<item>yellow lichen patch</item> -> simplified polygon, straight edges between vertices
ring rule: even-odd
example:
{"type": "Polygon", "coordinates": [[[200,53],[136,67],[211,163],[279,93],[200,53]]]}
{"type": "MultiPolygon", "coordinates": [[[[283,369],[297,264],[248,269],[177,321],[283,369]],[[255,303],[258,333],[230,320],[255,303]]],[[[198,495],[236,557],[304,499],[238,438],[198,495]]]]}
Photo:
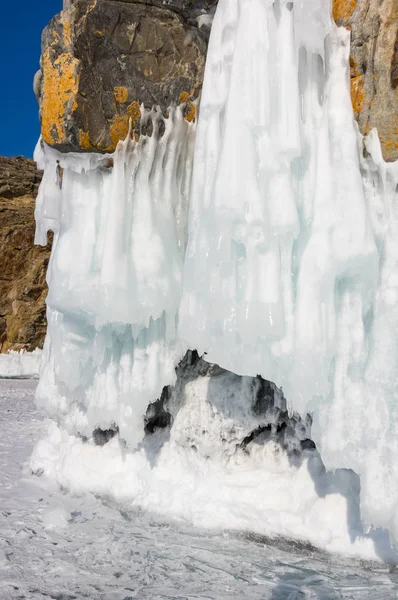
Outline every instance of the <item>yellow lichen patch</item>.
{"type": "Polygon", "coordinates": [[[180,104],[186,104],[185,119],[190,122],[194,120],[196,116],[196,109],[194,105],[191,100],[195,93],[196,88],[194,87],[189,93],[185,91],[181,92],[179,99],[180,104]]]}
{"type": "Polygon", "coordinates": [[[141,110],[139,102],[135,100],[127,107],[127,113],[131,119],[132,121],[133,128],[136,122],[141,116],[141,110]]]}
{"type": "Polygon", "coordinates": [[[353,109],[356,114],[360,113],[364,108],[366,101],[362,76],[358,75],[358,76],[351,78],[351,98],[353,109]]]}
{"type": "Polygon", "coordinates": [[[194,104],[191,102],[189,102],[187,106],[188,106],[188,110],[185,116],[185,119],[190,122],[192,122],[195,118],[196,114],[196,110],[194,104]]]}
{"type": "MultiPolygon", "coordinates": [[[[130,126],[133,128],[141,117],[141,111],[139,102],[135,100],[127,107],[127,114],[119,115],[114,116],[110,125],[110,136],[112,141],[112,145],[104,150],[110,152],[115,149],[119,141],[125,140],[129,132],[130,126]]],[[[132,138],[138,140],[139,136],[136,132],[132,132],[132,138]]]]}
{"type": "Polygon", "coordinates": [[[358,68],[358,64],[351,55],[349,61],[350,66],[351,88],[351,97],[353,109],[355,114],[361,113],[364,108],[366,101],[365,93],[364,88],[363,77],[360,73],[358,68]]]}
{"type": "Polygon", "coordinates": [[[110,126],[110,134],[112,142],[112,148],[108,148],[105,150],[109,151],[113,150],[117,145],[119,141],[125,140],[127,136],[129,131],[130,122],[130,118],[127,114],[125,115],[115,115],[110,126]]]}
{"type": "Polygon", "coordinates": [[[370,132],[371,128],[370,124],[368,123],[367,123],[364,129],[364,134],[366,135],[370,132]]]}
{"type": "Polygon", "coordinates": [[[44,141],[50,145],[63,143],[67,142],[64,125],[66,119],[65,115],[76,108],[77,104],[76,99],[78,91],[79,81],[79,62],[70,52],[63,52],[53,61],[51,57],[51,48],[49,47],[44,52],[42,58],[42,71],[43,75],[41,104],[42,124],[42,134],[44,141]]]}
{"type": "Polygon", "coordinates": [[[346,26],[349,25],[349,21],[353,14],[357,6],[357,0],[333,0],[333,17],[335,21],[338,25],[342,25],[346,26]]]}
{"type": "Polygon", "coordinates": [[[184,104],[187,103],[190,98],[191,97],[189,93],[185,91],[182,91],[179,97],[179,102],[180,104],[184,104]]]}
{"type": "Polygon", "coordinates": [[[88,150],[92,148],[89,133],[85,131],[80,129],[79,132],[79,144],[82,150],[88,150]]]}
{"type": "Polygon", "coordinates": [[[353,77],[357,76],[359,74],[358,69],[358,64],[357,62],[352,55],[350,55],[349,60],[350,72],[350,76],[353,77]]]}
{"type": "Polygon", "coordinates": [[[126,87],[122,86],[119,86],[114,88],[114,92],[115,100],[119,103],[123,103],[127,102],[128,98],[128,91],[126,87]]]}

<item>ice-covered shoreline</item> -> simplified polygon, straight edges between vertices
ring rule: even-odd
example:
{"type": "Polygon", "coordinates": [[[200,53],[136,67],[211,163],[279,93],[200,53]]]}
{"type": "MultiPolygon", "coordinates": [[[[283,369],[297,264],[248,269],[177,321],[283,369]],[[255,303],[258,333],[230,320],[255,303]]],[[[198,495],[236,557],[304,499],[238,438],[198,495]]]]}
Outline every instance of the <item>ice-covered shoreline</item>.
{"type": "Polygon", "coordinates": [[[313,545],[329,552],[398,563],[398,555],[391,549],[387,531],[365,531],[360,518],[360,478],[348,468],[327,473],[318,452],[309,438],[311,430],[311,418],[303,419],[298,415],[288,415],[285,400],[280,391],[260,378],[239,377],[216,366],[210,366],[195,353],[189,353],[178,367],[176,386],[164,391],[160,400],[150,406],[146,415],[145,438],[136,450],[129,449],[117,430],[102,431],[98,428],[90,438],[72,435],[52,422],[45,438],[36,445],[30,462],[31,470],[45,475],[73,493],[92,492],[100,496],[108,496],[126,505],[207,529],[251,532],[272,538],[284,537],[313,545]]]}
{"type": "Polygon", "coordinates": [[[143,600],[168,600],[182,596],[218,600],[285,600],[291,594],[312,598],[327,598],[331,600],[373,600],[377,597],[394,598],[398,589],[397,573],[387,565],[329,555],[303,545],[281,540],[272,540],[230,531],[219,533],[192,527],[187,523],[135,509],[126,502],[116,502],[102,495],[68,493],[51,479],[32,475],[27,467],[32,447],[46,427],[34,405],[34,389],[36,381],[0,380],[0,423],[2,434],[0,440],[0,600],[20,600],[22,595],[30,600],[45,600],[64,597],[116,600],[133,596],[143,600]]]}
{"type": "Polygon", "coordinates": [[[195,148],[195,124],[185,122],[181,108],[173,108],[167,120],[158,111],[141,109],[141,119],[153,121],[153,135],[121,142],[113,156],[61,154],[39,144],[35,156],[45,172],[36,207],[37,241],[44,245],[48,228],[55,231],[54,245],[48,273],[48,333],[37,399],[56,423],[34,452],[31,465],[73,489],[90,489],[124,498],[140,506],[208,525],[244,527],[264,533],[304,539],[332,551],[373,555],[373,528],[381,528],[398,541],[398,374],[398,216],[396,208],[398,165],[383,162],[376,130],[363,141],[354,122],[349,89],[349,32],[333,23],[328,0],[267,3],[260,0],[220,0],[212,28],[195,148]],[[290,412],[312,417],[311,439],[318,450],[295,465],[270,441],[252,446],[246,454],[233,446],[239,416],[254,417],[253,397],[236,385],[222,411],[218,397],[210,392],[216,380],[204,375],[183,384],[180,409],[168,426],[147,440],[144,418],[148,405],[176,382],[175,367],[190,348],[235,376],[262,377],[283,388],[290,412]],[[96,430],[118,432],[101,449],[92,442],[96,430]]]}
{"type": "Polygon", "coordinates": [[[42,349],[36,349],[32,352],[22,351],[10,351],[5,354],[0,354],[0,378],[39,378],[42,361],[42,349]]]}

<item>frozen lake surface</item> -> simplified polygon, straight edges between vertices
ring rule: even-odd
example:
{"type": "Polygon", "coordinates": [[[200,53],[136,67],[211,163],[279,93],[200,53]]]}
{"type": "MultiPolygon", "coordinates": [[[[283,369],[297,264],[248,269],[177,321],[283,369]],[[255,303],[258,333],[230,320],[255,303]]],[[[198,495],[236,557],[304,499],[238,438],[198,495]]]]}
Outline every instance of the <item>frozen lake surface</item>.
{"type": "Polygon", "coordinates": [[[168,599],[261,600],[300,600],[305,598],[374,600],[398,598],[398,569],[387,565],[329,556],[313,548],[282,540],[267,540],[231,532],[218,533],[196,530],[182,522],[168,522],[93,495],[73,496],[42,477],[32,476],[27,465],[33,445],[45,428],[45,422],[34,406],[33,396],[37,381],[8,379],[0,381],[0,600],[27,599],[79,600],[85,598],[92,600],[168,599]]]}

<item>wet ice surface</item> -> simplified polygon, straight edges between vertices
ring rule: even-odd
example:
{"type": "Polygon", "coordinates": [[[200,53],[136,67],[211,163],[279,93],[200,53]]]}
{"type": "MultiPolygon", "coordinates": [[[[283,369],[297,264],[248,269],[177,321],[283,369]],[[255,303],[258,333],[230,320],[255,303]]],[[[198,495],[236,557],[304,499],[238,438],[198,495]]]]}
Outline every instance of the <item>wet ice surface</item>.
{"type": "Polygon", "coordinates": [[[32,401],[36,382],[27,380],[0,380],[0,599],[44,599],[69,600],[85,598],[106,600],[157,599],[189,599],[198,598],[220,600],[241,599],[300,600],[304,598],[331,599],[390,599],[398,597],[398,571],[386,565],[333,557],[311,548],[285,541],[271,541],[231,532],[218,534],[195,530],[183,523],[167,523],[153,516],[140,513],[107,500],[88,495],[78,497],[56,487],[43,477],[32,476],[26,465],[34,443],[46,426],[32,401]]]}

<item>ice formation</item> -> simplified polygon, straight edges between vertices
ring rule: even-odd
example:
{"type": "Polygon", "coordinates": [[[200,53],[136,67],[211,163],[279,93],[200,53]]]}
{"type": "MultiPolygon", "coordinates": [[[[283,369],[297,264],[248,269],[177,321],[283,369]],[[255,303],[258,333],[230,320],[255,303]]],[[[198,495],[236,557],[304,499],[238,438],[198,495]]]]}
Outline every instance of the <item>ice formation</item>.
{"type": "Polygon", "coordinates": [[[88,481],[98,491],[131,497],[138,504],[207,524],[215,510],[217,524],[258,529],[263,532],[305,538],[331,549],[347,549],[359,535],[364,545],[369,543],[357,522],[349,523],[350,504],[359,493],[355,472],[360,476],[360,514],[366,524],[387,529],[398,540],[398,408],[398,344],[395,332],[398,316],[397,165],[383,163],[376,131],[364,143],[354,124],[349,89],[349,32],[333,25],[329,0],[220,0],[213,22],[194,151],[195,126],[184,121],[181,109],[173,109],[165,121],[156,110],[141,115],[152,125],[152,135],[123,142],[112,156],[60,154],[38,144],[36,159],[46,169],[36,208],[37,242],[45,243],[48,228],[56,233],[49,269],[48,327],[44,371],[38,388],[38,400],[57,421],[48,440],[37,447],[32,464],[71,486],[83,485],[87,469],[97,474],[88,481]],[[245,393],[241,375],[253,384],[258,374],[282,388],[290,411],[301,415],[296,435],[310,412],[313,422],[311,435],[327,469],[347,469],[332,475],[305,477],[319,458],[314,452],[293,466],[289,456],[275,458],[275,439],[243,452],[237,431],[242,421],[246,437],[270,417],[253,418],[255,393],[245,393]],[[158,431],[149,443],[144,420],[148,405],[160,397],[163,387],[175,384],[175,367],[189,348],[231,373],[222,380],[227,393],[214,374],[180,377],[175,388],[185,402],[166,424],[167,435],[155,453],[158,431]],[[94,444],[94,430],[117,432],[102,449],[94,444]],[[84,458],[81,474],[75,474],[77,456],[84,458]],[[288,500],[284,509],[277,509],[284,494],[288,500]]]}
{"type": "Polygon", "coordinates": [[[398,311],[397,217],[395,205],[397,193],[398,164],[384,164],[375,131],[365,143],[370,157],[363,157],[362,142],[354,123],[349,90],[349,32],[332,24],[329,1],[266,2],[259,0],[220,2],[214,22],[207,62],[195,154],[188,244],[185,261],[184,292],[179,315],[179,335],[208,359],[238,374],[251,375],[259,373],[282,387],[291,408],[302,414],[313,413],[312,436],[328,468],[349,467],[361,476],[361,508],[366,523],[386,527],[397,537],[398,469],[397,465],[398,389],[398,348],[396,335],[398,311]]]}
{"type": "Polygon", "coordinates": [[[29,352],[23,350],[19,351],[10,351],[5,354],[0,354],[0,378],[38,378],[41,370],[42,356],[42,352],[39,348],[34,350],[35,351],[29,352]]]}
{"type": "Polygon", "coordinates": [[[160,394],[163,386],[175,382],[174,368],[180,357],[176,340],[176,318],[182,291],[182,271],[186,238],[188,201],[195,126],[185,121],[181,108],[172,111],[165,121],[159,111],[142,112],[142,120],[151,123],[152,136],[144,136],[138,141],[127,139],[112,156],[61,154],[38,145],[35,158],[45,172],[36,207],[37,243],[45,243],[48,228],[54,229],[55,239],[47,277],[49,292],[47,300],[48,330],[45,351],[47,358],[37,394],[38,401],[72,433],[77,432],[89,436],[96,427],[105,428],[116,422],[122,436],[133,447],[143,437],[143,415],[148,404],[160,394]]]}
{"type": "Polygon", "coordinates": [[[326,473],[318,452],[308,442],[310,423],[295,415],[287,418],[284,398],[273,385],[259,378],[243,377],[210,365],[188,353],[178,368],[176,386],[162,395],[162,399],[149,407],[146,417],[146,436],[135,452],[128,451],[123,441],[109,430],[87,442],[79,436],[72,436],[54,423],[50,425],[47,437],[37,444],[30,463],[33,471],[43,472],[63,487],[78,493],[87,492],[116,498],[119,502],[194,524],[199,527],[253,532],[268,536],[283,536],[316,545],[329,551],[361,556],[370,559],[383,558],[394,562],[398,558],[389,548],[387,535],[381,531],[364,536],[359,509],[359,478],[352,470],[340,469],[333,473],[326,473]]]}

